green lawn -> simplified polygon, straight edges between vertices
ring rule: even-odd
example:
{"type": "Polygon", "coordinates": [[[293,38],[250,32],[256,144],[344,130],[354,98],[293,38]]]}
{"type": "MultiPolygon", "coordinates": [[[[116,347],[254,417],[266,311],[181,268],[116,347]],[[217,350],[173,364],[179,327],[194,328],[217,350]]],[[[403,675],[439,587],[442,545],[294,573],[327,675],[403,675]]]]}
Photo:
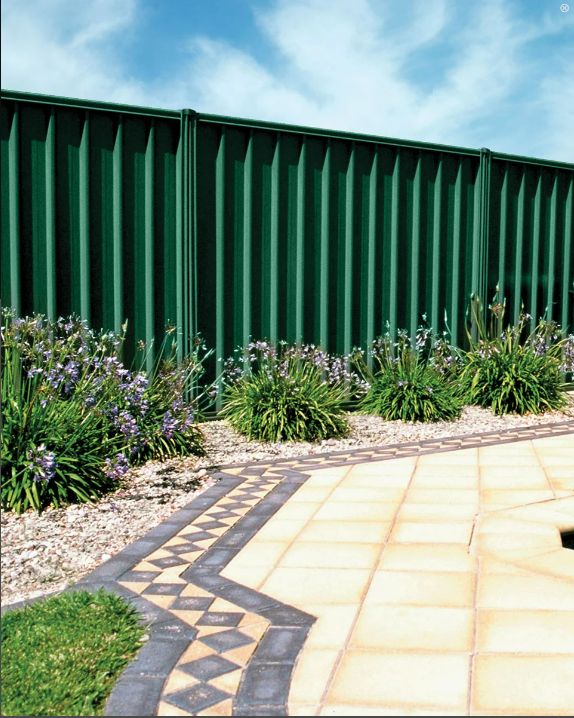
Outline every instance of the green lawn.
{"type": "Polygon", "coordinates": [[[106,700],[120,674],[141,645],[145,632],[134,609],[118,596],[101,591],[94,594],[83,591],[62,594],[7,613],[1,618],[1,714],[34,716],[43,715],[100,715],[103,711],[106,700]]]}

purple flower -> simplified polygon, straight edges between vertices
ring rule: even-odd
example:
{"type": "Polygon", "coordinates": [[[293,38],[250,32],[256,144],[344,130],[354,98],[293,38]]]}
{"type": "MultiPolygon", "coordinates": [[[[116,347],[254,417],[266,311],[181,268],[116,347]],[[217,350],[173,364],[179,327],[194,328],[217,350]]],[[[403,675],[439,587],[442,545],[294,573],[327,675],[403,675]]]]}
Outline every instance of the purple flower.
{"type": "Polygon", "coordinates": [[[43,481],[47,482],[54,477],[56,467],[55,454],[47,449],[43,443],[27,451],[27,458],[29,462],[29,467],[34,472],[33,479],[36,482],[43,481]]]}
{"type": "Polygon", "coordinates": [[[116,420],[116,425],[122,434],[128,438],[133,438],[139,435],[140,432],[135,418],[127,411],[123,410],[119,414],[116,420]]]}
{"type": "Polygon", "coordinates": [[[167,439],[171,439],[173,435],[179,428],[179,423],[177,419],[173,417],[172,413],[168,410],[165,414],[163,418],[162,425],[162,432],[167,439]]]}
{"type": "Polygon", "coordinates": [[[124,454],[120,452],[113,458],[106,458],[104,465],[104,472],[107,477],[113,480],[118,480],[129,470],[129,464],[128,460],[124,454]]]}

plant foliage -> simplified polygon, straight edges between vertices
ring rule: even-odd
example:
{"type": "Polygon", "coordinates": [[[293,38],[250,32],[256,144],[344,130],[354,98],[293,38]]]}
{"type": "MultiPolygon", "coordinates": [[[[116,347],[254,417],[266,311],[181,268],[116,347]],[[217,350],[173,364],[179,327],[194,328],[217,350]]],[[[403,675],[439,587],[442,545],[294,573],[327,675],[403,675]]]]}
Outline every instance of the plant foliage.
{"type": "Polygon", "coordinates": [[[113,333],[95,333],[82,321],[73,317],[52,322],[39,314],[22,320],[5,311],[3,315],[0,355],[1,379],[1,498],[3,507],[19,512],[32,508],[38,510],[50,505],[56,507],[72,502],[93,501],[116,486],[129,467],[147,459],[202,452],[202,436],[195,424],[195,402],[187,399],[185,394],[202,373],[201,345],[181,364],[174,361],[174,348],[164,347],[151,375],[126,369],[118,357],[124,336],[113,333]]]}
{"type": "Polygon", "coordinates": [[[531,315],[521,312],[517,322],[510,326],[505,326],[504,318],[506,306],[495,297],[489,308],[489,320],[485,321],[481,300],[477,297],[472,297],[469,310],[470,328],[466,329],[471,349],[466,355],[460,377],[461,385],[468,403],[490,408],[497,414],[536,414],[563,408],[566,404],[564,390],[564,375],[574,369],[574,336],[565,337],[557,323],[541,319],[533,329],[531,315]]]}
{"type": "Polygon", "coordinates": [[[413,342],[405,331],[399,331],[397,341],[393,342],[389,333],[374,340],[370,350],[373,369],[369,369],[366,363],[362,361],[362,372],[371,386],[359,405],[363,412],[377,414],[388,420],[431,422],[452,420],[459,417],[462,409],[462,402],[456,391],[452,378],[455,374],[459,359],[458,355],[445,339],[436,337],[430,329],[420,327],[413,342]]]}
{"type": "Polygon", "coordinates": [[[222,414],[236,430],[250,438],[265,441],[314,441],[347,435],[349,429],[343,410],[344,401],[360,383],[359,378],[346,370],[344,360],[331,357],[315,346],[290,346],[282,342],[277,347],[262,340],[248,344],[241,359],[229,359],[226,364],[222,414]]]}

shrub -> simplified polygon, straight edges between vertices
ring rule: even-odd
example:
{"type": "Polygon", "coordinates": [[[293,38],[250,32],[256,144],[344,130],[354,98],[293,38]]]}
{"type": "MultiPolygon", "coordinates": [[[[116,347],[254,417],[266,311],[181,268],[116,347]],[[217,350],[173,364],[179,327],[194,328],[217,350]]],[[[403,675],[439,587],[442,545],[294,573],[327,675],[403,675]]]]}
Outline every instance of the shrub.
{"type": "Polygon", "coordinates": [[[361,410],[365,413],[374,413],[388,420],[417,421],[425,422],[446,421],[459,418],[463,404],[450,378],[455,372],[457,357],[444,338],[437,340],[429,329],[419,328],[414,343],[404,331],[398,331],[398,342],[393,342],[389,334],[375,340],[370,351],[374,366],[371,372],[363,362],[363,373],[367,377],[370,388],[360,403],[361,410]]]}
{"type": "Polygon", "coordinates": [[[158,353],[158,358],[147,381],[147,388],[144,394],[145,410],[138,424],[141,434],[135,450],[137,462],[155,458],[165,458],[191,454],[204,455],[204,438],[196,423],[199,416],[201,402],[205,401],[211,387],[201,391],[198,384],[204,373],[204,362],[212,352],[207,350],[205,344],[199,335],[194,337],[191,352],[178,362],[176,353],[177,347],[175,341],[169,341],[173,336],[175,329],[168,326],[163,345],[158,353]]]}
{"type": "Polygon", "coordinates": [[[280,343],[277,347],[260,340],[247,346],[242,360],[232,359],[227,361],[224,377],[225,385],[222,414],[236,430],[250,438],[266,441],[314,441],[347,435],[349,428],[343,412],[343,404],[353,390],[355,380],[360,383],[358,377],[347,371],[342,358],[331,357],[320,349],[311,345],[300,347],[280,343]]]}
{"type": "Polygon", "coordinates": [[[39,315],[23,320],[4,311],[0,352],[2,413],[1,482],[1,499],[3,507],[19,512],[32,508],[39,510],[49,505],[56,507],[72,502],[90,502],[115,487],[130,466],[146,459],[202,451],[202,435],[193,424],[195,401],[185,401],[185,392],[201,372],[200,342],[187,361],[177,366],[171,353],[166,353],[167,359],[159,359],[151,377],[126,369],[117,357],[124,337],[113,333],[95,333],[81,320],[73,318],[50,321],[39,315]]]}
{"type": "Polygon", "coordinates": [[[482,307],[478,298],[473,296],[470,308],[475,333],[468,332],[471,348],[466,356],[460,379],[467,401],[472,404],[490,408],[497,414],[515,413],[520,414],[531,413],[536,414],[563,408],[566,403],[564,389],[564,373],[572,371],[574,350],[574,337],[564,337],[558,324],[541,319],[534,330],[528,333],[531,317],[523,312],[514,325],[503,328],[505,304],[495,301],[489,306],[490,320],[488,328],[482,318],[482,307]]]}
{"type": "Polygon", "coordinates": [[[40,601],[24,608],[7,612],[1,619],[2,669],[1,715],[99,715],[103,712],[104,704],[117,678],[141,645],[144,630],[139,623],[136,612],[118,596],[100,591],[94,594],[79,590],[40,601]]]}

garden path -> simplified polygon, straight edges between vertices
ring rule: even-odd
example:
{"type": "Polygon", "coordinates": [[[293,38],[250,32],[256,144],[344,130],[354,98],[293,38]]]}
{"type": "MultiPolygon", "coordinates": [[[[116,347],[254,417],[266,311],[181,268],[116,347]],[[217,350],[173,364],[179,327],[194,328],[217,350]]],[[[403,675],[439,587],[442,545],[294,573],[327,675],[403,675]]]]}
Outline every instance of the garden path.
{"type": "Polygon", "coordinates": [[[117,684],[107,706],[108,715],[414,715],[570,715],[574,699],[574,552],[562,546],[561,532],[574,530],[574,423],[570,423],[308,457],[221,469],[218,483],[143,538],[100,567],[78,586],[105,586],[130,597],[150,622],[150,640],[117,684]]]}

